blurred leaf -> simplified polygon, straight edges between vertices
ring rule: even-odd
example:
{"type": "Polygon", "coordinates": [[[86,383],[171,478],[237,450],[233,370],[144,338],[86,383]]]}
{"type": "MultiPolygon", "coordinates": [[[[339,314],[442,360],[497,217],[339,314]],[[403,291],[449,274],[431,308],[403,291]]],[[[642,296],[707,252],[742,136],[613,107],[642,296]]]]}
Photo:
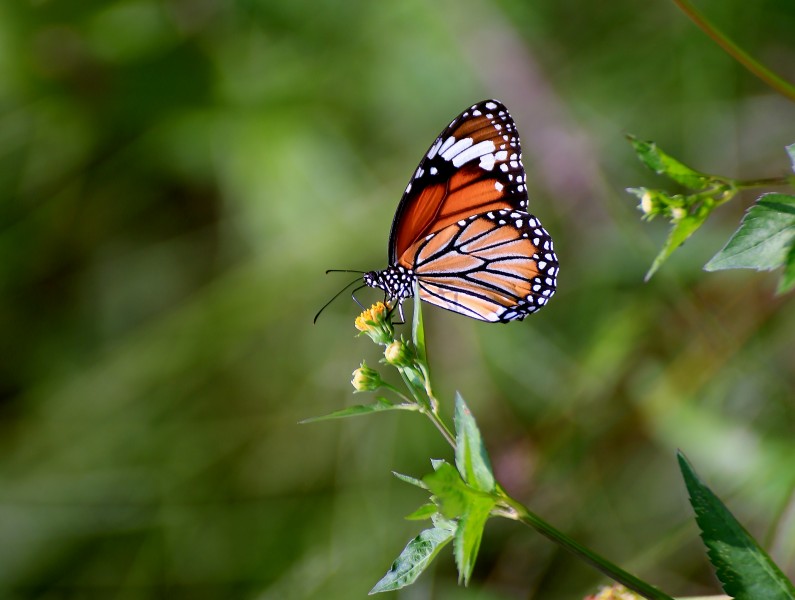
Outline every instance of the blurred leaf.
{"type": "Polygon", "coordinates": [[[655,258],[650,268],[645,277],[647,282],[659,268],[670,256],[676,249],[680,246],[703,224],[710,212],[709,210],[702,210],[693,215],[686,215],[674,224],[661,250],[655,258]]]}
{"type": "Polygon", "coordinates": [[[455,533],[454,546],[454,552],[459,575],[459,581],[467,585],[471,576],[477,557],[485,525],[495,504],[495,500],[487,496],[470,496],[465,512],[461,516],[455,533]]]}
{"type": "Polygon", "coordinates": [[[438,508],[435,504],[431,503],[426,503],[417,508],[417,509],[405,517],[408,520],[422,520],[429,519],[438,512],[438,508]]]}
{"type": "Polygon", "coordinates": [[[795,588],[765,552],[735,518],[720,500],[699,478],[683,454],[679,451],[678,459],[702,538],[708,550],[708,554],[726,593],[738,600],[795,600],[795,588]]]}
{"type": "Polygon", "coordinates": [[[456,465],[464,481],[474,489],[485,492],[492,492],[495,488],[495,482],[487,452],[474,418],[460,394],[456,393],[455,417],[456,437],[456,448],[455,453],[456,465]]]}
{"type": "Polygon", "coordinates": [[[423,477],[423,481],[438,500],[440,513],[447,518],[452,519],[459,517],[465,512],[469,499],[473,492],[465,483],[454,467],[445,461],[443,461],[435,466],[435,471],[423,477]]]}
{"type": "Polygon", "coordinates": [[[772,270],[789,263],[792,256],[791,251],[795,242],[795,196],[772,193],[762,195],[755,205],[748,210],[740,226],[723,249],[710,260],[704,268],[709,271],[742,268],[752,268],[758,270],[772,270]]]}
{"type": "Polygon", "coordinates": [[[416,478],[393,471],[393,475],[400,480],[423,489],[428,489],[427,485],[420,480],[416,478]]]}
{"type": "Polygon", "coordinates": [[[795,171],[795,144],[791,144],[791,145],[786,146],[786,150],[791,162],[791,168],[794,173],[795,171]]]}
{"type": "Polygon", "coordinates": [[[423,531],[419,535],[409,542],[386,574],[370,591],[370,595],[377,593],[397,590],[413,583],[417,578],[427,567],[438,553],[453,537],[453,530],[435,527],[423,531]]]}
{"type": "Polygon", "coordinates": [[[477,556],[485,524],[496,501],[491,495],[466,484],[459,473],[462,472],[478,486],[491,491],[495,486],[494,480],[487,458],[480,452],[484,452],[475,423],[462,398],[458,394],[456,404],[456,426],[459,443],[456,450],[458,471],[448,463],[437,463],[435,472],[423,478],[434,495],[439,506],[439,511],[445,518],[458,519],[454,545],[454,552],[460,581],[467,585],[470,578],[477,556]]]}
{"type": "Polygon", "coordinates": [[[629,135],[628,138],[641,161],[649,168],[659,174],[664,175],[692,190],[703,190],[710,186],[711,178],[683,164],[660,150],[654,142],[640,141],[629,135]]]}
{"type": "Polygon", "coordinates": [[[395,404],[380,396],[374,404],[364,405],[356,405],[339,410],[326,415],[315,417],[311,417],[298,422],[304,424],[333,419],[338,419],[394,410],[406,410],[410,411],[417,410],[416,405],[407,403],[395,404]]]}

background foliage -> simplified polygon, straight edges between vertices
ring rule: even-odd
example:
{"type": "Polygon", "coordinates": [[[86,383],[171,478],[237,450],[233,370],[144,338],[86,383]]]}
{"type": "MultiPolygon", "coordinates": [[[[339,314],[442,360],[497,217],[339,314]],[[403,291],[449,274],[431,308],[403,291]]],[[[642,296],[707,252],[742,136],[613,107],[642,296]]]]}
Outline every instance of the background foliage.
{"type": "MultiPolygon", "coordinates": [[[[558,294],[548,308],[521,325],[484,325],[430,308],[424,313],[437,391],[450,401],[459,388],[476,414],[499,479],[513,495],[575,537],[675,595],[717,593],[673,458],[679,447],[791,577],[795,571],[795,518],[784,511],[795,483],[795,363],[792,299],[774,296],[775,276],[747,271],[704,273],[700,267],[724,244],[753,196],[733,200],[644,286],[642,278],[666,233],[664,224],[642,225],[627,187],[660,183],[637,161],[623,134],[649,139],[700,170],[748,178],[786,174],[784,146],[795,141],[795,106],[771,92],[719,50],[668,2],[487,1],[441,2],[146,0],[63,2],[27,0],[0,4],[0,395],[0,591],[5,598],[361,598],[418,528],[394,517],[411,512],[421,498],[389,472],[425,473],[428,455],[450,454],[428,424],[411,414],[298,427],[297,421],[353,403],[348,376],[364,356],[375,364],[376,349],[353,336],[354,304],[340,300],[312,327],[313,312],[344,282],[321,275],[326,267],[382,268],[393,209],[421,154],[444,124],[468,104],[492,95],[507,103],[519,125],[530,182],[532,208],[555,238],[561,265],[558,294]]],[[[459,588],[448,556],[401,598],[577,598],[594,589],[599,576],[541,538],[508,522],[488,527],[469,590],[459,588]]],[[[789,80],[795,80],[795,9],[789,0],[709,0],[699,4],[736,41],[789,80]]]]}

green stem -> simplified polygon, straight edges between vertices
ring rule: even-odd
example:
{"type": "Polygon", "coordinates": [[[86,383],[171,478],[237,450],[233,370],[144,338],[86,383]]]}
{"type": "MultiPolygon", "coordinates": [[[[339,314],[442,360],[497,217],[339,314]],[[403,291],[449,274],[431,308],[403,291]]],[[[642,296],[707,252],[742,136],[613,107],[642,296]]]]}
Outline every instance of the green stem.
{"type": "Polygon", "coordinates": [[[739,189],[747,189],[761,187],[791,185],[795,184],[795,177],[790,176],[766,178],[747,180],[732,180],[733,185],[739,189]]]}
{"type": "Polygon", "coordinates": [[[501,496],[502,503],[510,509],[500,515],[511,518],[531,527],[546,537],[593,566],[606,575],[649,600],[673,600],[672,598],[658,589],[634,576],[570,538],[531,512],[523,505],[510,497],[500,488],[499,492],[501,496]]]}
{"type": "Polygon", "coordinates": [[[396,387],[386,382],[382,382],[382,387],[388,389],[394,393],[406,402],[409,403],[416,404],[416,401],[414,401],[410,398],[404,394],[396,387]]]}
{"type": "Polygon", "coordinates": [[[441,418],[437,412],[431,410],[423,409],[421,410],[434,424],[446,440],[454,450],[456,447],[455,437],[441,418]]]}
{"type": "Polygon", "coordinates": [[[455,448],[455,437],[444,422],[438,412],[438,402],[432,392],[429,381],[426,376],[427,371],[421,368],[419,375],[420,385],[415,385],[413,379],[412,375],[417,376],[416,371],[410,375],[407,371],[407,367],[398,367],[398,370],[406,386],[414,398],[414,402],[419,408],[421,413],[425,414],[436,427],[450,445],[455,448]],[[422,397],[418,392],[420,387],[425,391],[427,398],[422,397]]]}
{"type": "Polygon", "coordinates": [[[772,71],[754,59],[719,30],[688,0],[672,0],[684,13],[703,31],[725,51],[752,73],[772,88],[789,99],[795,101],[795,87],[772,71]]]}

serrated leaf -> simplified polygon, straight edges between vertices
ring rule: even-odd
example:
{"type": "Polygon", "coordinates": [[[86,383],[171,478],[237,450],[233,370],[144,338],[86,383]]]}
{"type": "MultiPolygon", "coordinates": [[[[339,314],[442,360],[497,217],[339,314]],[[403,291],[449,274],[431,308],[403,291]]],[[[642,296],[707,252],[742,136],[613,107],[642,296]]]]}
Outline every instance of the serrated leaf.
{"type": "Polygon", "coordinates": [[[669,258],[671,254],[689,238],[704,222],[710,211],[702,211],[695,215],[687,215],[674,224],[661,250],[655,258],[650,268],[645,277],[647,282],[664,262],[669,258]]]}
{"type": "Polygon", "coordinates": [[[377,593],[397,590],[413,583],[417,578],[428,566],[441,549],[453,538],[452,530],[434,527],[423,531],[419,535],[409,542],[399,556],[393,563],[390,569],[384,576],[370,591],[370,595],[377,593]]]}
{"type": "Polygon", "coordinates": [[[298,424],[304,424],[327,420],[338,419],[363,415],[392,410],[417,410],[417,405],[405,403],[399,404],[395,404],[383,398],[378,398],[376,403],[367,405],[356,405],[339,410],[323,416],[313,417],[302,420],[298,424]]]}
{"type": "Polygon", "coordinates": [[[712,258],[704,268],[709,271],[738,268],[752,268],[758,270],[770,270],[783,266],[795,242],[795,196],[773,193],[769,193],[761,196],[755,205],[748,210],[740,226],[727,243],[725,247],[712,258]]]}
{"type": "Polygon", "coordinates": [[[791,167],[793,172],[795,172],[795,144],[791,144],[791,145],[786,146],[786,150],[791,162],[791,167]]]}
{"type": "Polygon", "coordinates": [[[495,504],[494,500],[487,496],[471,497],[466,509],[459,519],[454,539],[454,553],[460,581],[467,585],[472,574],[481,542],[485,525],[495,504]]]}
{"type": "Polygon", "coordinates": [[[439,512],[448,519],[458,518],[466,509],[469,498],[473,492],[466,485],[454,467],[450,463],[442,462],[437,466],[435,471],[423,477],[423,481],[435,497],[439,506],[439,512]]]}
{"type": "Polygon", "coordinates": [[[735,518],[720,500],[699,478],[683,454],[679,451],[678,460],[696,517],[696,521],[701,531],[701,536],[708,550],[708,555],[725,592],[736,600],[795,600],[795,588],[765,552],[735,518]]]}
{"type": "Polygon", "coordinates": [[[710,186],[711,178],[685,165],[664,152],[653,142],[640,141],[629,135],[629,139],[641,161],[649,168],[659,174],[664,175],[692,190],[703,190],[710,186]]]}
{"type": "Polygon", "coordinates": [[[455,453],[456,465],[461,476],[468,485],[477,490],[485,492],[493,492],[496,484],[488,455],[475,420],[460,394],[456,392],[455,409],[456,446],[455,453]]]}
{"type": "Polygon", "coordinates": [[[419,479],[406,475],[393,471],[393,475],[400,480],[423,489],[428,489],[427,485],[419,479]]]}
{"type": "Polygon", "coordinates": [[[431,503],[427,503],[420,506],[414,511],[405,517],[406,520],[421,520],[430,519],[434,515],[438,513],[438,508],[435,504],[431,503]]]}

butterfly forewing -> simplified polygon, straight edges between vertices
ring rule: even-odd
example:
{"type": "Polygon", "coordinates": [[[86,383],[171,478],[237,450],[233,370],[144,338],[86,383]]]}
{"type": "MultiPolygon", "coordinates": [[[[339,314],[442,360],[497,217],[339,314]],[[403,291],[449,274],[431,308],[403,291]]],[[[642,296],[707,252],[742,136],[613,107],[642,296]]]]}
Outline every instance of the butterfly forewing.
{"type": "Polygon", "coordinates": [[[525,175],[521,160],[521,147],[514,122],[504,105],[496,100],[486,100],[471,107],[459,115],[437,138],[426,153],[406,189],[397,210],[390,235],[389,250],[390,264],[394,265],[411,245],[422,238],[470,216],[503,209],[526,210],[527,198],[525,175]]]}

